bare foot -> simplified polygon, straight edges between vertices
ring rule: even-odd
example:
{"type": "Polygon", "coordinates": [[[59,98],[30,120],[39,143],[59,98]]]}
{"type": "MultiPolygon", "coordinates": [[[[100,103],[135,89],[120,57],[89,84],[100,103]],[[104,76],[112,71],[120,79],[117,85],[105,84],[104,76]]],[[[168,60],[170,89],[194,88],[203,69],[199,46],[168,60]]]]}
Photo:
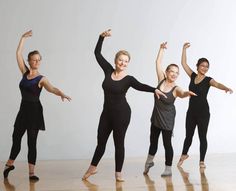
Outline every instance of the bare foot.
{"type": "Polygon", "coordinates": [[[91,165],[84,175],[82,179],[82,180],[86,180],[88,178],[92,175],[96,174],[97,173],[97,169],[96,166],[93,166],[91,165]]]}
{"type": "Polygon", "coordinates": [[[190,156],[188,155],[181,155],[181,156],[177,165],[179,167],[183,164],[184,160],[185,160],[190,156]]]}

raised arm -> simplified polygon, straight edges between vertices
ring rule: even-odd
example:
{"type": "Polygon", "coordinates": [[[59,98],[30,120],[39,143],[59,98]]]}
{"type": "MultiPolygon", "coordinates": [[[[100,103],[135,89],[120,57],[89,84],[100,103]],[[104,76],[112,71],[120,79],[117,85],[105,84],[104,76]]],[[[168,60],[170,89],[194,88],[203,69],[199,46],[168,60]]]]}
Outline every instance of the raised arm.
{"type": "Polygon", "coordinates": [[[197,96],[194,92],[190,91],[183,91],[180,87],[176,87],[175,92],[174,90],[175,97],[183,98],[191,96],[197,96]]]}
{"type": "Polygon", "coordinates": [[[210,80],[210,85],[217,88],[221,90],[223,90],[227,93],[228,91],[230,94],[234,92],[233,91],[232,89],[227,87],[224,85],[220,83],[219,83],[213,79],[210,80]]]}
{"type": "Polygon", "coordinates": [[[22,74],[24,74],[28,69],[25,64],[22,53],[23,51],[24,41],[25,43],[26,38],[31,37],[32,35],[32,30],[30,30],[23,34],[18,45],[16,52],[16,57],[18,65],[19,68],[22,74]]]}
{"type": "Polygon", "coordinates": [[[165,77],[164,73],[162,69],[161,64],[163,56],[164,49],[167,49],[167,42],[165,42],[166,43],[162,43],[160,46],[160,50],[159,48],[158,54],[156,60],[156,72],[157,74],[158,82],[162,81],[165,77]]]}
{"type": "Polygon", "coordinates": [[[181,63],[185,71],[190,78],[192,74],[193,73],[192,69],[188,66],[187,62],[186,49],[190,47],[190,43],[186,42],[188,43],[184,43],[182,53],[181,63]]]}
{"type": "Polygon", "coordinates": [[[104,32],[100,34],[97,44],[95,48],[95,51],[94,51],[96,59],[99,65],[100,65],[104,72],[105,73],[111,70],[113,70],[113,68],[109,62],[105,59],[101,53],[103,41],[105,37],[107,37],[111,36],[111,31],[110,29],[106,31],[104,31],[104,32]]]}
{"type": "Polygon", "coordinates": [[[62,91],[50,84],[50,83],[46,77],[43,77],[40,81],[39,85],[42,87],[43,87],[49,92],[61,97],[62,101],[64,101],[64,99],[68,99],[66,100],[71,101],[71,98],[63,93],[62,91]]]}
{"type": "Polygon", "coordinates": [[[145,84],[140,83],[140,82],[133,77],[132,76],[131,83],[131,87],[133,87],[135,89],[140,91],[151,92],[155,93],[159,100],[160,96],[165,96],[163,97],[167,98],[165,94],[159,90],[155,88],[145,84]]]}

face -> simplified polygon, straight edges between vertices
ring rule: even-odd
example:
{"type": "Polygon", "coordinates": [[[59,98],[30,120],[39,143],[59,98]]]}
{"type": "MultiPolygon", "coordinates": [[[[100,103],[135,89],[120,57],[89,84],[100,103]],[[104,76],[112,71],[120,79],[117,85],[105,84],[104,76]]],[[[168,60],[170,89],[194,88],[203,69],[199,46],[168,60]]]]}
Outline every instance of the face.
{"type": "Polygon", "coordinates": [[[174,82],[177,78],[179,74],[179,70],[178,67],[172,66],[167,70],[169,71],[166,71],[166,77],[169,81],[174,82]]]}
{"type": "Polygon", "coordinates": [[[126,55],[120,55],[115,61],[115,65],[117,70],[122,71],[123,71],[127,68],[129,61],[129,57],[126,55]]]}
{"type": "Polygon", "coordinates": [[[30,67],[33,69],[38,69],[40,65],[41,58],[39,54],[35,54],[31,56],[29,62],[30,67]]]}
{"type": "Polygon", "coordinates": [[[209,64],[207,62],[203,62],[197,67],[197,71],[202,74],[204,74],[202,75],[206,74],[209,68],[209,64]]]}

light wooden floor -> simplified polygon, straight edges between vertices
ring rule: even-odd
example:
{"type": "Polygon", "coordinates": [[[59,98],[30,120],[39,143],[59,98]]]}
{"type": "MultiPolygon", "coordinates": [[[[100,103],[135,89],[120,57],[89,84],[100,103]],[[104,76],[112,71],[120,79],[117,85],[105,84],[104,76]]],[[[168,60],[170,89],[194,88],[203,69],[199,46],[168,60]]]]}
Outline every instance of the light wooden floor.
{"type": "MultiPolygon", "coordinates": [[[[121,183],[117,183],[114,178],[114,159],[102,159],[98,169],[99,171],[95,176],[90,177],[88,181],[82,181],[81,178],[88,166],[90,161],[86,160],[58,161],[39,161],[37,165],[37,175],[40,177],[40,181],[33,183],[28,180],[27,171],[27,166],[26,162],[16,162],[15,165],[16,169],[12,171],[7,180],[4,180],[2,174],[0,177],[0,191],[82,191],[163,191],[236,191],[236,153],[234,154],[208,155],[206,159],[207,168],[203,171],[200,171],[198,165],[198,156],[192,156],[183,164],[183,168],[177,168],[176,165],[178,157],[175,157],[172,170],[173,174],[172,177],[166,178],[161,178],[160,175],[164,168],[164,157],[155,158],[155,166],[150,171],[149,176],[142,175],[145,158],[130,158],[126,159],[123,169],[123,174],[126,182],[121,183]]],[[[1,171],[4,167],[4,163],[0,162],[1,171]]]]}

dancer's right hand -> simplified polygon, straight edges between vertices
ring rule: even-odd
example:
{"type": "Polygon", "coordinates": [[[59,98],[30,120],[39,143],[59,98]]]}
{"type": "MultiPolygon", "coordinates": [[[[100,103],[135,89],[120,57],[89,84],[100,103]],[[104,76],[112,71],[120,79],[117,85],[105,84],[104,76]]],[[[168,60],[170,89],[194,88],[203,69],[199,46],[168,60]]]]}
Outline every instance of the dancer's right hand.
{"type": "Polygon", "coordinates": [[[100,34],[102,37],[110,37],[111,35],[111,29],[109,29],[105,31],[100,34]]]}
{"type": "Polygon", "coordinates": [[[27,38],[32,36],[32,30],[25,32],[22,36],[22,38],[27,38]]]}
{"type": "Polygon", "coordinates": [[[191,46],[189,42],[186,42],[185,44],[184,42],[183,49],[186,49],[190,47],[191,46]]]}
{"type": "Polygon", "coordinates": [[[160,49],[167,49],[167,42],[165,42],[160,45],[160,49]]]}

